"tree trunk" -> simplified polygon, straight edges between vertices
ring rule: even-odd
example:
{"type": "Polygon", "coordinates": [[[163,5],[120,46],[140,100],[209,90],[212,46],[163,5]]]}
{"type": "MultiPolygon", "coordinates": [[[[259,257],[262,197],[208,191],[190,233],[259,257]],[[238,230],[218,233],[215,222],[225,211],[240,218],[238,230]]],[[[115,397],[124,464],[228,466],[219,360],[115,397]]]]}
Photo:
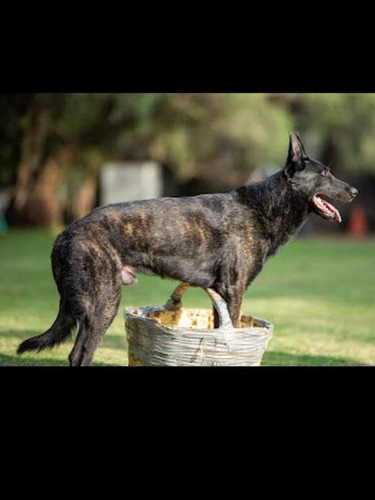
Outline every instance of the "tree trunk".
{"type": "Polygon", "coordinates": [[[73,196],[68,198],[65,208],[66,219],[65,222],[70,223],[85,216],[93,209],[96,204],[97,198],[98,180],[98,176],[95,170],[89,170],[77,192],[73,196]]]}
{"type": "Polygon", "coordinates": [[[11,223],[18,224],[28,224],[46,227],[63,222],[63,205],[57,194],[57,188],[59,183],[63,178],[65,167],[73,162],[77,155],[79,150],[78,144],[71,144],[62,147],[39,166],[38,171],[31,175],[25,175],[24,180],[20,188],[21,194],[18,199],[23,201],[21,208],[17,207],[17,192],[15,194],[8,218],[11,223]],[[25,202],[21,199],[25,195],[25,202]]]}
{"type": "Polygon", "coordinates": [[[28,198],[38,170],[42,162],[45,143],[50,129],[51,117],[51,109],[49,105],[49,97],[45,94],[35,96],[31,106],[29,118],[29,123],[24,134],[21,146],[21,157],[17,172],[17,178],[14,193],[13,205],[16,212],[21,212],[28,198]]]}

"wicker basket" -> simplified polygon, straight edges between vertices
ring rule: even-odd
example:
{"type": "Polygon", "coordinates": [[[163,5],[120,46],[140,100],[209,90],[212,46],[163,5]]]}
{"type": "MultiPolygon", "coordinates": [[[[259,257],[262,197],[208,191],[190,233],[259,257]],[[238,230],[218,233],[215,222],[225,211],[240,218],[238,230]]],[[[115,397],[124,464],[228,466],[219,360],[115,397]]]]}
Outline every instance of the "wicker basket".
{"type": "Polygon", "coordinates": [[[182,307],[181,297],[190,285],[182,282],[175,290],[166,304],[161,307],[142,307],[138,308],[130,307],[125,308],[125,327],[127,334],[129,361],[129,366],[253,366],[260,365],[262,357],[273,332],[273,325],[267,321],[242,314],[240,320],[241,328],[233,328],[225,302],[217,293],[209,289],[205,290],[211,299],[219,317],[219,328],[213,329],[213,309],[186,309],[182,307]]]}

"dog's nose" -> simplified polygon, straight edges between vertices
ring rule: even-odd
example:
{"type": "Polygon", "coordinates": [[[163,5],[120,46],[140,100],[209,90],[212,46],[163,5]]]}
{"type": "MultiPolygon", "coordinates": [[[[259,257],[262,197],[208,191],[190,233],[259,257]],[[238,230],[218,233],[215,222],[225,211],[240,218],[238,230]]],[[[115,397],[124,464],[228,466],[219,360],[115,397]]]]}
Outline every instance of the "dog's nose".
{"type": "Polygon", "coordinates": [[[356,188],[352,187],[350,188],[350,192],[353,198],[357,196],[358,194],[358,190],[356,188]]]}

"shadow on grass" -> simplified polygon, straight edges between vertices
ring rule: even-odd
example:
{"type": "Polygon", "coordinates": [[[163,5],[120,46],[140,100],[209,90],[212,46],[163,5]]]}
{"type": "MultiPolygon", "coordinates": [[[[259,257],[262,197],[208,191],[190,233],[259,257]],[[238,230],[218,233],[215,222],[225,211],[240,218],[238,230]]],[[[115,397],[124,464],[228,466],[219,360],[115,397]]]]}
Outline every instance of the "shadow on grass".
{"type": "MultiPolygon", "coordinates": [[[[323,355],[301,354],[293,354],[280,351],[267,350],[264,355],[261,363],[263,367],[272,366],[365,366],[367,365],[354,359],[323,355]]],[[[26,355],[22,356],[0,353],[0,366],[69,366],[68,357],[64,360],[51,357],[31,356],[26,355]]],[[[18,342],[35,335],[41,332],[28,331],[26,336],[25,331],[17,330],[13,330],[0,333],[3,336],[16,338],[18,342]]],[[[104,345],[108,348],[119,350],[126,352],[123,337],[113,338],[107,337],[104,345]]],[[[101,361],[95,362],[95,359],[92,366],[114,366],[114,363],[106,363],[101,361]]]]}
{"type": "MultiPolygon", "coordinates": [[[[0,331],[1,337],[17,342],[17,346],[22,342],[27,339],[40,335],[44,330],[20,330],[10,329],[12,330],[0,331]]],[[[126,334],[124,329],[124,333],[120,335],[108,333],[105,335],[100,346],[112,349],[126,350],[126,334]]],[[[65,341],[60,344],[60,346],[69,346],[66,348],[72,349],[77,335],[77,328],[73,333],[71,337],[66,339],[65,341]]]]}
{"type": "Polygon", "coordinates": [[[366,366],[366,365],[353,359],[322,355],[300,354],[293,354],[277,351],[269,351],[264,354],[262,361],[262,366],[366,366]]]}
{"type": "Polygon", "coordinates": [[[0,353],[0,365],[3,366],[68,366],[68,361],[64,361],[60,360],[44,358],[31,358],[23,357],[16,355],[8,355],[0,353]]]}
{"type": "MultiPolygon", "coordinates": [[[[34,367],[49,366],[60,366],[58,367],[64,366],[69,368],[69,363],[68,359],[64,360],[60,360],[48,358],[33,358],[21,357],[17,355],[8,355],[0,353],[0,367],[15,366],[23,367],[26,366],[34,367]]],[[[100,361],[96,362],[94,360],[92,366],[114,366],[116,365],[104,363],[100,361]]]]}
{"type": "MultiPolygon", "coordinates": [[[[339,358],[317,355],[305,355],[289,354],[281,352],[270,352],[263,355],[262,367],[273,366],[340,366],[366,366],[365,364],[349,359],[339,358]]],[[[69,367],[68,361],[44,358],[30,358],[0,354],[0,366],[32,366],[36,367],[43,366],[62,366],[69,367]]],[[[94,361],[92,366],[115,366],[113,365],[94,361]]]]}

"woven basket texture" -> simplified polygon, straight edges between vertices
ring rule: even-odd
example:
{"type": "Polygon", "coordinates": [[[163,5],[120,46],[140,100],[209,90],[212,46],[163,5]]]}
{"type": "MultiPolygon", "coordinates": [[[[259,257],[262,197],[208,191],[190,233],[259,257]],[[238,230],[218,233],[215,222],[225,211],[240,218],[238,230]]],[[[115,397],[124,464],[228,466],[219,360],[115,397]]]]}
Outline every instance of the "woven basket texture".
{"type": "Polygon", "coordinates": [[[265,320],[242,314],[239,328],[233,328],[225,303],[216,295],[210,297],[219,314],[220,322],[219,328],[213,329],[213,309],[189,308],[183,308],[181,302],[181,295],[189,286],[185,284],[177,288],[172,296],[165,306],[143,307],[137,308],[128,306],[125,310],[125,326],[128,344],[129,366],[259,366],[273,332],[273,325],[265,320]]]}

